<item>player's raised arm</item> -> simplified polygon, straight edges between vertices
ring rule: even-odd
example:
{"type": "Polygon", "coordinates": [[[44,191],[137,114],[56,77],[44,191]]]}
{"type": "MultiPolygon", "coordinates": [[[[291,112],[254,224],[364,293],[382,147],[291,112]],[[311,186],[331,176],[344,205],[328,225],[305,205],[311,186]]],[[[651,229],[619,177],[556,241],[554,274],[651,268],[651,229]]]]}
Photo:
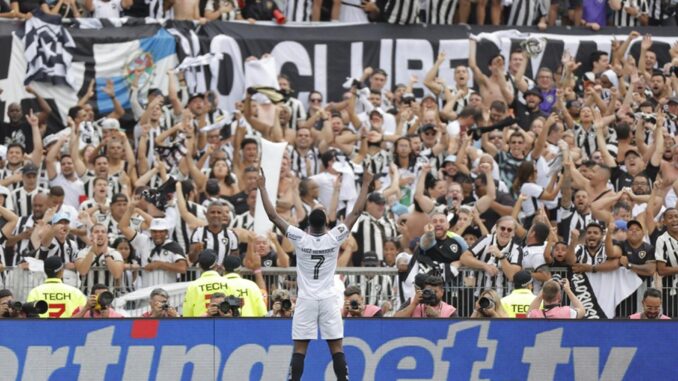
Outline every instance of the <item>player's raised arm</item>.
{"type": "Polygon", "coordinates": [[[257,180],[257,185],[262,197],[262,202],[266,213],[270,220],[279,228],[281,232],[286,233],[289,225],[285,220],[278,215],[274,207],[269,198],[265,185],[265,177],[262,170],[260,168],[260,174],[257,180]]]}
{"type": "Polygon", "coordinates": [[[370,185],[374,176],[372,172],[368,169],[366,169],[363,175],[361,190],[357,200],[352,210],[345,220],[344,223],[349,231],[351,231],[354,224],[360,216],[365,207],[369,185],[370,185]]]}

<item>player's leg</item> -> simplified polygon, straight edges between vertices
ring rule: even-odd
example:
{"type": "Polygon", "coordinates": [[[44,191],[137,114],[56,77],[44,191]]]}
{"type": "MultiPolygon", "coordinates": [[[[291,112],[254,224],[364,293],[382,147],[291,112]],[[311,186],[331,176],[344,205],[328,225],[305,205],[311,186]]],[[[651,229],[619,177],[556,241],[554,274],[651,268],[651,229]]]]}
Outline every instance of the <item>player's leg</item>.
{"type": "Polygon", "coordinates": [[[300,381],[303,373],[305,357],[310,340],[294,340],[294,351],[291,360],[288,381],[300,381]]]}
{"type": "Polygon", "coordinates": [[[338,381],[348,381],[348,368],[347,364],[343,350],[343,339],[338,339],[334,340],[327,340],[328,345],[332,356],[333,364],[333,368],[338,381]]]}
{"type": "Polygon", "coordinates": [[[320,301],[319,305],[320,309],[320,315],[319,324],[321,337],[327,341],[330,351],[332,355],[334,371],[338,381],[343,381],[348,380],[348,369],[343,350],[343,321],[336,298],[328,298],[320,301]]]}
{"type": "Polygon", "coordinates": [[[303,372],[305,356],[310,340],[317,339],[318,323],[318,312],[319,310],[318,301],[299,298],[298,297],[292,324],[292,338],[294,341],[294,350],[291,361],[290,366],[289,376],[288,380],[293,381],[301,380],[303,372]]]}

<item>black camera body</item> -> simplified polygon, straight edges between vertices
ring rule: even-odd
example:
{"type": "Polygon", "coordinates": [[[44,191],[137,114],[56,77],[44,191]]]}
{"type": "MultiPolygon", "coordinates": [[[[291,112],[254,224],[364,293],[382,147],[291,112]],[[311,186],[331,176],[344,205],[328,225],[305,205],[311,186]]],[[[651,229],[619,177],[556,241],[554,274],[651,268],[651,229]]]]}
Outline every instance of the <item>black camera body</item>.
{"type": "Polygon", "coordinates": [[[165,303],[161,305],[161,310],[166,311],[170,308],[170,305],[167,303],[165,303]]]}
{"type": "Polygon", "coordinates": [[[15,312],[21,312],[28,318],[38,318],[42,314],[46,313],[48,309],[48,304],[44,301],[39,301],[22,303],[17,301],[10,306],[15,312]]]}
{"type": "Polygon", "coordinates": [[[281,309],[285,311],[290,311],[292,307],[292,303],[290,299],[285,299],[281,300],[281,309]]]}
{"type": "Polygon", "coordinates": [[[437,297],[435,293],[432,289],[428,288],[424,288],[422,291],[422,303],[428,305],[433,306],[437,304],[437,297]]]}
{"type": "Polygon", "coordinates": [[[176,190],[176,181],[173,177],[169,177],[168,180],[156,189],[147,189],[142,192],[141,195],[146,201],[152,204],[157,208],[161,210],[165,209],[169,200],[169,193],[174,193],[176,190]]]}
{"type": "Polygon", "coordinates": [[[97,298],[97,303],[96,310],[106,310],[112,303],[114,299],[114,295],[110,292],[109,291],[105,291],[101,293],[100,293],[97,298]]]}
{"type": "Polygon", "coordinates": [[[492,309],[495,307],[495,303],[490,299],[486,297],[481,297],[478,302],[480,308],[484,310],[487,309],[492,309]]]}
{"type": "Polygon", "coordinates": [[[355,300],[351,300],[349,304],[351,310],[359,310],[360,308],[360,304],[359,302],[355,300]]]}
{"type": "Polygon", "coordinates": [[[241,316],[239,309],[243,304],[243,299],[233,296],[227,296],[225,300],[219,305],[219,309],[222,313],[226,314],[231,312],[233,317],[241,316]]]}

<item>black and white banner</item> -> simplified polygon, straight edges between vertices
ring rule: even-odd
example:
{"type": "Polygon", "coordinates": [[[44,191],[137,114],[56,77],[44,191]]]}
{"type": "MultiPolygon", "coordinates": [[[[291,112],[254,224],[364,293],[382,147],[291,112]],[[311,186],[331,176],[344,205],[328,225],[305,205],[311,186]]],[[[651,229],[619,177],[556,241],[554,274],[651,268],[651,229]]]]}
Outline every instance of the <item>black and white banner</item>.
{"type": "MultiPolygon", "coordinates": [[[[493,27],[432,26],[401,26],[378,24],[311,26],[278,26],[219,21],[196,27],[192,22],[169,22],[163,25],[126,21],[122,27],[115,27],[116,23],[96,23],[97,29],[84,29],[89,23],[81,20],[69,30],[75,43],[72,62],[68,71],[73,77],[73,90],[67,86],[34,86],[58,110],[62,121],[66,112],[86,91],[91,79],[101,86],[107,78],[115,81],[116,93],[126,100],[131,69],[141,69],[150,80],[149,84],[166,90],[166,64],[177,65],[187,57],[196,59],[185,71],[190,93],[214,90],[220,94],[220,106],[230,112],[245,93],[245,61],[247,57],[270,53],[275,59],[277,70],[289,76],[299,99],[305,102],[310,91],[318,90],[330,101],[341,100],[343,85],[347,77],[360,77],[364,67],[382,68],[389,74],[387,86],[408,82],[412,74],[422,80],[439,52],[444,51],[448,61],[442,64],[439,75],[452,84],[455,65],[468,63],[468,34],[493,33],[501,30],[493,27]],[[205,65],[196,64],[200,57],[211,53],[216,59],[205,60],[205,65]],[[166,48],[167,35],[174,39],[174,51],[166,48]]],[[[631,29],[605,28],[596,34],[588,30],[557,28],[549,29],[549,33],[537,33],[533,28],[516,28],[523,34],[548,39],[544,51],[530,60],[526,74],[532,77],[537,68],[545,66],[555,70],[566,50],[582,63],[581,71],[590,70],[590,54],[597,50],[610,52],[612,39],[624,40],[631,29]]],[[[34,104],[22,87],[26,71],[23,42],[13,39],[13,33],[25,30],[23,22],[0,23],[0,73],[0,110],[6,119],[6,107],[11,102],[21,102],[26,109],[34,104]]],[[[507,57],[512,49],[520,46],[521,38],[502,38],[485,39],[479,44],[477,61],[483,70],[492,54],[500,53],[507,57]]],[[[670,60],[669,47],[678,40],[673,28],[637,28],[641,34],[651,33],[660,67],[670,60]]],[[[631,44],[628,52],[637,58],[640,48],[640,38],[631,44]]],[[[105,112],[110,105],[105,98],[98,98],[96,107],[105,112]]],[[[420,82],[415,87],[415,95],[422,97],[426,91],[420,82]]]]}
{"type": "Polygon", "coordinates": [[[570,285],[573,292],[583,304],[586,311],[585,318],[590,319],[605,319],[614,317],[616,307],[629,296],[638,289],[642,282],[640,278],[634,273],[624,268],[609,272],[585,273],[577,273],[571,274],[570,281],[570,285]]]}
{"type": "Polygon", "coordinates": [[[33,82],[46,82],[55,85],[67,85],[72,88],[74,84],[73,76],[70,70],[73,55],[68,51],[76,46],[70,34],[62,25],[60,16],[48,15],[38,10],[26,23],[23,37],[25,58],[27,63],[27,69],[23,83],[27,85],[33,82]]]}

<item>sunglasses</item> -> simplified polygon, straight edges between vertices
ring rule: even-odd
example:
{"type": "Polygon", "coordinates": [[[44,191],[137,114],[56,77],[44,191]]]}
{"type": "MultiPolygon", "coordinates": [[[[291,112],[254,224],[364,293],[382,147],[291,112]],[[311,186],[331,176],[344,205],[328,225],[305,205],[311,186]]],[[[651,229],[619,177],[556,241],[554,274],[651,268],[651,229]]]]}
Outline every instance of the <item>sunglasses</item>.
{"type": "Polygon", "coordinates": [[[514,229],[513,228],[500,226],[500,228],[499,226],[500,231],[504,231],[509,233],[513,232],[514,229]]]}

